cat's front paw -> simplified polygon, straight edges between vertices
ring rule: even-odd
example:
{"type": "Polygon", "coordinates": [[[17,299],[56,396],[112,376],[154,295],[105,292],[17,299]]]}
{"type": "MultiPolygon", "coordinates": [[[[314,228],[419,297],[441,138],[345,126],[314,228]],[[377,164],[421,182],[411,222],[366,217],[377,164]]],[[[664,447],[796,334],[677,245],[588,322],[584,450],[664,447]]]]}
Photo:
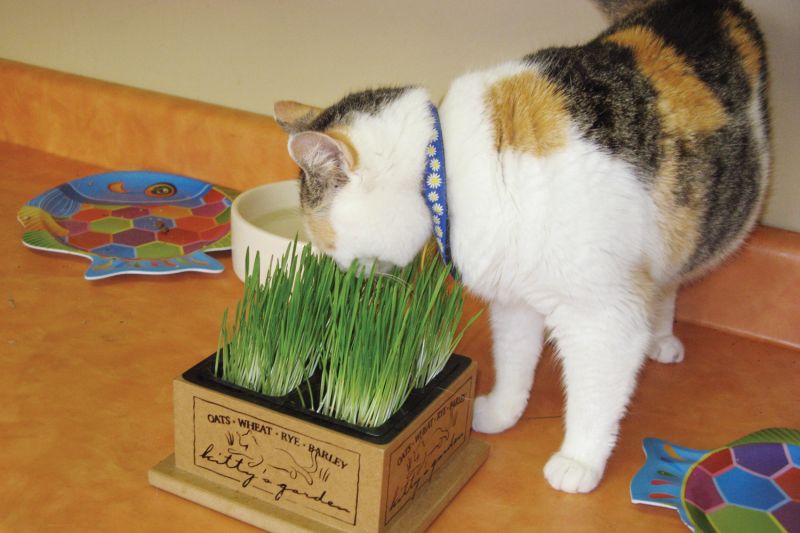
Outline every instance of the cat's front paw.
{"type": "Polygon", "coordinates": [[[676,363],[681,362],[684,358],[685,350],[681,341],[673,335],[667,335],[654,339],[648,354],[650,359],[663,363],[676,363]]]}
{"type": "Polygon", "coordinates": [[[473,430],[483,433],[499,433],[511,427],[518,421],[525,406],[524,401],[521,407],[511,402],[498,400],[497,396],[489,395],[479,397],[475,400],[472,426],[473,430]]]}
{"type": "Polygon", "coordinates": [[[602,475],[602,472],[561,454],[556,452],[549,460],[545,466],[544,473],[546,479],[554,489],[571,493],[584,493],[592,491],[598,485],[602,475]]]}

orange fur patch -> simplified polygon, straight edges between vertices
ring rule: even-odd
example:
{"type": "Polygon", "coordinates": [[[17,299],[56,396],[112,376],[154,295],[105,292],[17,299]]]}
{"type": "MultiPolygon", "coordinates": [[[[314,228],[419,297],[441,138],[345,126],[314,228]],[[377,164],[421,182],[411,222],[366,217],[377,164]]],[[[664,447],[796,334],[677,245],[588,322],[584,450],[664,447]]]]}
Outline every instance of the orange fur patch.
{"type": "Polygon", "coordinates": [[[641,70],[650,81],[658,94],[657,106],[667,133],[680,136],[689,136],[700,133],[710,133],[727,124],[727,116],[723,106],[713,93],[695,74],[693,70],[676,50],[665,43],[663,39],[647,28],[640,26],[634,26],[609,35],[606,40],[631,49],[641,70]]]}
{"type": "Polygon", "coordinates": [[[336,233],[330,222],[329,218],[321,213],[312,213],[305,216],[306,226],[313,244],[325,253],[330,253],[335,249],[336,233]]]}
{"type": "Polygon", "coordinates": [[[487,93],[487,104],[492,113],[495,132],[496,148],[498,152],[507,149],[514,149],[540,156],[545,156],[565,146],[567,139],[567,129],[569,122],[569,115],[566,110],[565,98],[552,83],[532,72],[525,72],[501,80],[492,86],[487,93]]]}
{"type": "Polygon", "coordinates": [[[663,157],[653,193],[653,197],[660,216],[660,228],[667,250],[670,264],[676,269],[682,268],[693,254],[701,235],[701,223],[704,211],[705,188],[699,186],[703,180],[698,180],[687,201],[678,202],[677,193],[679,188],[677,140],[687,141],[685,147],[690,148],[698,137],[712,133],[726,125],[728,118],[723,105],[703,81],[699,79],[683,57],[674,48],[667,45],[663,39],[645,27],[636,26],[611,34],[606,40],[631,49],[639,67],[657,92],[657,108],[665,135],[661,143],[663,157]]]}
{"type": "Polygon", "coordinates": [[[741,19],[727,11],[723,16],[723,25],[728,33],[729,37],[734,44],[741,57],[743,67],[750,81],[751,87],[755,86],[759,80],[761,67],[762,51],[750,33],[743,25],[741,19]]]}
{"type": "Polygon", "coordinates": [[[703,197],[705,189],[695,191],[687,206],[681,205],[677,200],[675,192],[678,188],[678,175],[675,151],[674,141],[666,141],[661,145],[665,150],[665,158],[658,173],[659,174],[653,194],[653,198],[660,216],[659,220],[661,232],[667,247],[669,264],[678,270],[690,259],[701,236],[701,223],[703,211],[703,197]]]}

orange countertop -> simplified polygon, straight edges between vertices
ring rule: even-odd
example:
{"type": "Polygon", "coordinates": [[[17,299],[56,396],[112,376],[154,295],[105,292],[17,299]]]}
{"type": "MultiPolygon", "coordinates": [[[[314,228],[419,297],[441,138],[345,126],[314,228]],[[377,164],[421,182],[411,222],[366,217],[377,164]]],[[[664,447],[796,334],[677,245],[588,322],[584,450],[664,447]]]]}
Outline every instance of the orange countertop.
{"type": "MultiPolygon", "coordinates": [[[[22,229],[14,215],[25,202],[54,185],[108,168],[135,168],[148,165],[126,161],[85,163],[51,154],[69,152],[56,143],[40,150],[0,141],[0,205],[4,214],[0,236],[6,256],[0,265],[3,292],[0,304],[0,465],[0,532],[166,531],[243,532],[256,529],[148,485],[147,471],[172,451],[172,379],[215,349],[222,310],[235,304],[243,287],[232,271],[228,252],[214,254],[227,269],[220,275],[189,273],[170,276],[123,276],[92,282],[82,279],[89,262],[83,258],[32,251],[21,244],[22,229]]],[[[686,531],[675,512],[631,504],[628,487],[632,476],[643,463],[642,439],[651,435],[694,448],[714,448],[758,429],[773,426],[800,426],[797,391],[800,380],[800,234],[762,228],[729,265],[687,290],[681,295],[676,332],[686,345],[686,360],[676,366],[647,362],[601,486],[589,495],[568,495],[552,490],[541,475],[545,461],[561,444],[563,403],[558,366],[549,349],[538,369],[533,395],[522,421],[501,435],[480,436],[492,445],[488,461],[434,523],[429,531],[686,531]]],[[[479,362],[478,392],[488,392],[493,380],[487,319],[484,315],[466,335],[458,350],[479,362]]],[[[216,181],[240,188],[254,184],[253,176],[216,181]]],[[[180,171],[157,162],[151,168],[180,171]]],[[[0,128],[0,140],[11,136],[0,128]]]]}

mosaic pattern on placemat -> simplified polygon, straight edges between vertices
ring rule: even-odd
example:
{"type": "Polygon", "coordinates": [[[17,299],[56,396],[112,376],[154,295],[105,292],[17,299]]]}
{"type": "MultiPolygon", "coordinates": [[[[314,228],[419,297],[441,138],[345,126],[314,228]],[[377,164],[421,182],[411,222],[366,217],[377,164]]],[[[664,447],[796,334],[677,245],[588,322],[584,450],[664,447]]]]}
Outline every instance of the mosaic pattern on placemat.
{"type": "Polygon", "coordinates": [[[792,454],[797,458],[800,447],[787,444],[756,443],[718,450],[699,462],[689,474],[684,489],[684,496],[690,516],[696,524],[708,523],[713,531],[776,531],[800,532],[800,462],[793,461],[792,454]]]}

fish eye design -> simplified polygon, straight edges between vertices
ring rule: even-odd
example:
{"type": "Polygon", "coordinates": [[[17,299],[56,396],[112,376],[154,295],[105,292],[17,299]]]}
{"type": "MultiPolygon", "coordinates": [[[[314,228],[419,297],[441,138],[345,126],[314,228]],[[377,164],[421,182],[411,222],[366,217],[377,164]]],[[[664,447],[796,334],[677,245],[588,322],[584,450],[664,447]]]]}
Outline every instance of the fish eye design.
{"type": "Polygon", "coordinates": [[[144,193],[148,196],[159,198],[163,198],[170,197],[176,194],[176,187],[169,183],[157,183],[146,188],[144,193]]]}

